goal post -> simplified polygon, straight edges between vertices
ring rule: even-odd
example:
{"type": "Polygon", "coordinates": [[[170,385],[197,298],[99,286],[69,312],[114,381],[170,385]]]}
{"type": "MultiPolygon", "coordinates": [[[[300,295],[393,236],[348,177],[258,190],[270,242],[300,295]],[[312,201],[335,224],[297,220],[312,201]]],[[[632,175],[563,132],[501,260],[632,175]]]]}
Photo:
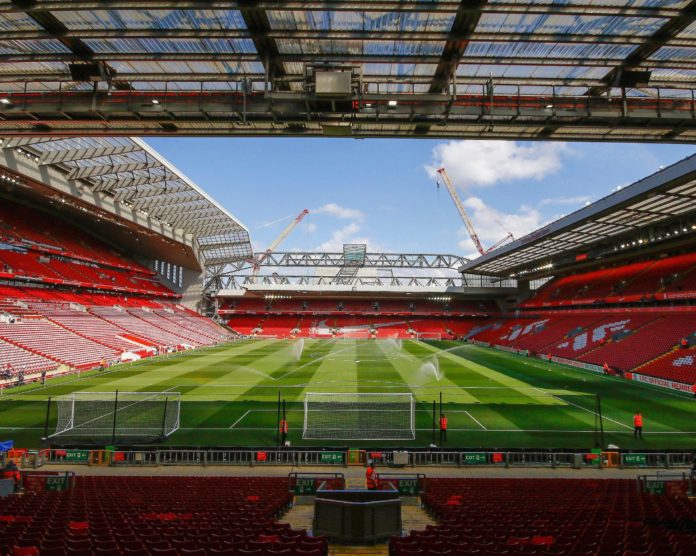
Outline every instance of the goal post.
{"type": "Polygon", "coordinates": [[[415,440],[415,405],[412,393],[317,393],[309,392],[305,393],[303,439],[331,440],[415,440]]]}
{"type": "Polygon", "coordinates": [[[179,429],[180,413],[180,393],[176,392],[76,392],[53,398],[57,411],[55,432],[47,438],[65,437],[87,439],[106,439],[113,438],[126,439],[153,440],[167,437],[179,429]]]}

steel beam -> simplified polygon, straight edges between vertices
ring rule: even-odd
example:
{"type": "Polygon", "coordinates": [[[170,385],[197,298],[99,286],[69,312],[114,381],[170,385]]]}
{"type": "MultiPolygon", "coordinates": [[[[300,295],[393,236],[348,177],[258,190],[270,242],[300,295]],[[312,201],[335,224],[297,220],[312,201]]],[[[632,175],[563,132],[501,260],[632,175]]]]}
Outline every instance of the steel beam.
{"type": "Polygon", "coordinates": [[[68,179],[81,179],[98,177],[104,175],[115,175],[138,170],[142,170],[162,166],[158,161],[149,161],[147,162],[133,162],[117,164],[111,164],[88,166],[79,167],[71,169],[68,173],[68,179]]]}
{"type": "MultiPolygon", "coordinates": [[[[386,1],[372,0],[354,1],[332,0],[321,1],[286,1],[281,4],[273,1],[264,1],[252,2],[255,8],[263,10],[308,11],[391,12],[444,13],[456,13],[460,8],[460,2],[450,0],[405,2],[398,0],[386,1]]],[[[581,16],[652,17],[674,17],[680,14],[681,9],[667,6],[622,6],[583,4],[497,2],[486,7],[485,13],[514,14],[537,14],[581,16]]],[[[249,6],[250,2],[243,0],[64,0],[35,0],[30,2],[34,9],[55,11],[90,10],[124,10],[137,9],[160,10],[197,9],[240,10],[249,6]]],[[[24,11],[24,9],[12,4],[1,4],[0,13],[24,11]]],[[[475,13],[479,9],[475,4],[469,10],[475,13]]]]}

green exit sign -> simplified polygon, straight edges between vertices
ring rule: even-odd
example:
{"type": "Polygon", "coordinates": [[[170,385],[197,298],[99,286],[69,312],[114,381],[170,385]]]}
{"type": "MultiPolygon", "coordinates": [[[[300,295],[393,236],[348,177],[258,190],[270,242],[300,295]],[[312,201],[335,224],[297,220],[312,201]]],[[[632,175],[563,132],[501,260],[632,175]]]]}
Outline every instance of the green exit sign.
{"type": "Polygon", "coordinates": [[[295,494],[314,494],[316,491],[315,480],[312,478],[298,478],[296,481],[294,490],[295,494]]]}
{"type": "Polygon", "coordinates": [[[400,494],[413,495],[418,495],[418,479],[400,479],[398,482],[398,491],[400,494]]]}
{"type": "Polygon", "coordinates": [[[463,459],[463,463],[467,465],[478,465],[487,463],[487,457],[485,453],[463,453],[462,455],[463,459]]]}
{"type": "Polygon", "coordinates": [[[665,494],[665,482],[658,480],[645,480],[645,492],[652,494],[665,494]]]}
{"type": "Polygon", "coordinates": [[[320,463],[338,464],[342,464],[344,460],[344,452],[322,452],[320,456],[320,463]]]}
{"type": "Polygon", "coordinates": [[[645,454],[624,454],[624,465],[630,465],[643,466],[647,464],[647,459],[645,454]]]}
{"type": "Polygon", "coordinates": [[[89,450],[66,450],[65,461],[67,462],[80,463],[84,463],[89,461],[89,450]]]}

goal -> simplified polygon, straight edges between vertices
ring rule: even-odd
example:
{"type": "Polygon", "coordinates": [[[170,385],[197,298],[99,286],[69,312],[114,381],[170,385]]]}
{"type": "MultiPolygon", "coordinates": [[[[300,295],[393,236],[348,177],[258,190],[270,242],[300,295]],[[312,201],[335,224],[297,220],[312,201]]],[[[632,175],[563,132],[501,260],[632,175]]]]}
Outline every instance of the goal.
{"type": "Polygon", "coordinates": [[[416,332],[416,339],[421,341],[425,340],[429,340],[438,341],[442,339],[442,334],[438,332],[439,333],[433,332],[416,332]]]}
{"type": "Polygon", "coordinates": [[[56,431],[48,437],[77,437],[85,439],[114,438],[124,439],[135,438],[141,440],[165,438],[178,430],[180,415],[180,394],[176,392],[75,392],[71,394],[53,398],[57,408],[56,431]]]}
{"type": "Polygon", "coordinates": [[[315,393],[309,392],[305,394],[304,407],[304,416],[303,439],[350,440],[411,440],[415,438],[414,401],[412,393],[315,393]]]}

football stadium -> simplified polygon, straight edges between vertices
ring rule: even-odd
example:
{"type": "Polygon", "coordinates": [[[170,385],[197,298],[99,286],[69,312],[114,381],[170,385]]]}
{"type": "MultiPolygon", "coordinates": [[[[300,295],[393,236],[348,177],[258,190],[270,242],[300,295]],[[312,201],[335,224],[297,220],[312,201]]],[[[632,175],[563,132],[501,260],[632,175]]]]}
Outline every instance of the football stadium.
{"type": "Polygon", "coordinates": [[[696,546],[696,149],[696,2],[689,0],[445,0],[261,2],[204,0],[0,0],[0,556],[134,555],[326,556],[347,554],[454,555],[688,556],[696,546]]]}

